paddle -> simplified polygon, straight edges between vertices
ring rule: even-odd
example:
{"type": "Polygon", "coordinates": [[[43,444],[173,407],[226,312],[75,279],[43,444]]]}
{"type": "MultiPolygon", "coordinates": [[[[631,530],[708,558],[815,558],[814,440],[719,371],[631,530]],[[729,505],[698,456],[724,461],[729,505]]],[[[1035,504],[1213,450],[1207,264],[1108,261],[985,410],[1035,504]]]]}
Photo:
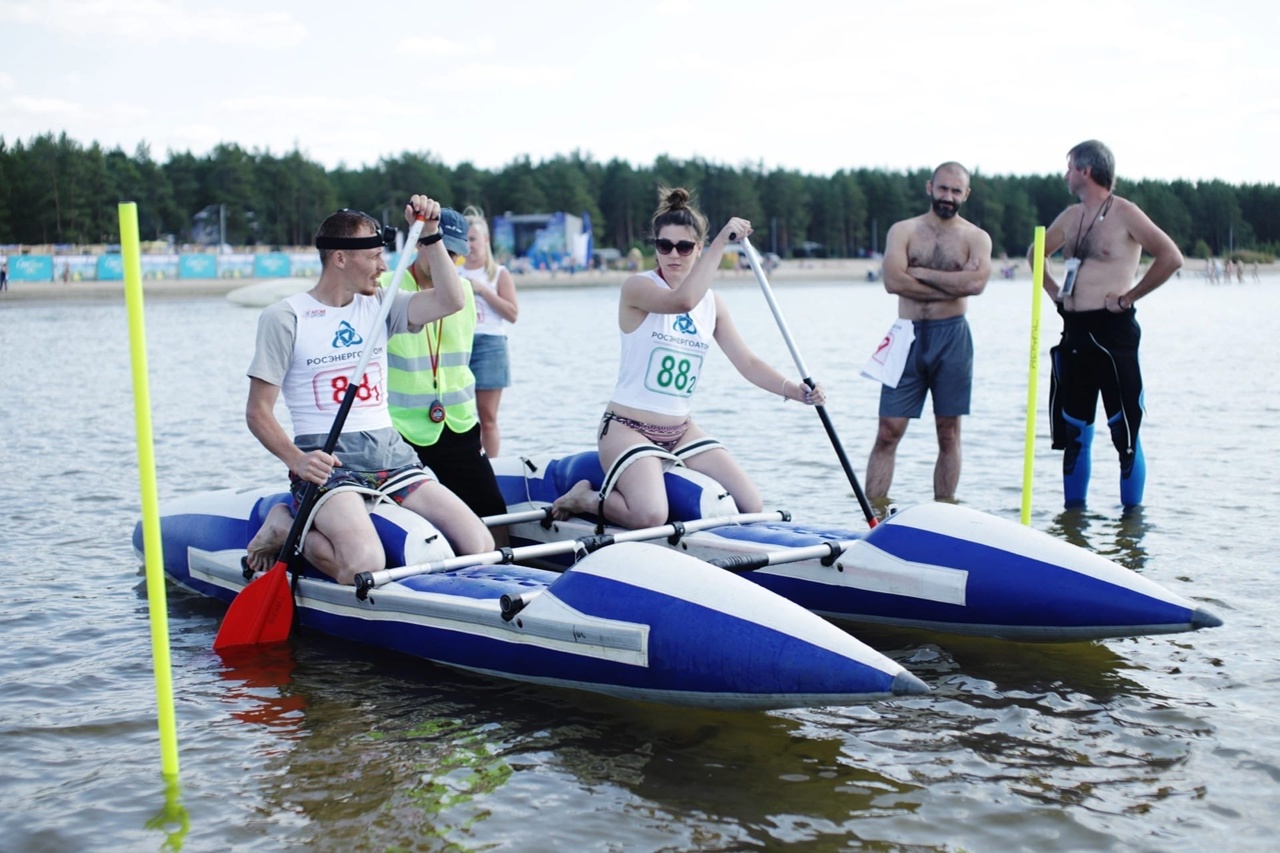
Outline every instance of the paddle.
{"type": "MultiPolygon", "coordinates": [[[[830,541],[815,545],[791,547],[783,550],[751,555],[738,555],[706,560],[708,564],[733,573],[745,573],[769,566],[815,559],[819,559],[823,566],[831,566],[855,540],[842,541],[830,541]]],[[[520,594],[503,594],[500,600],[501,617],[505,621],[510,621],[538,596],[542,594],[542,589],[520,594]]]]}
{"type": "Polygon", "coordinates": [[[504,526],[531,521],[548,522],[552,520],[552,511],[549,505],[543,508],[481,517],[481,521],[489,528],[504,526]]]}
{"type": "Polygon", "coordinates": [[[357,598],[364,600],[371,590],[390,582],[424,574],[432,574],[485,565],[504,565],[519,561],[582,551],[589,553],[612,544],[656,539],[667,535],[670,544],[674,545],[686,534],[733,524],[743,524],[767,521],[789,520],[790,514],[784,511],[741,513],[725,516],[673,522],[661,526],[622,531],[612,534],[595,535],[569,540],[544,543],[514,548],[508,547],[480,554],[457,556],[436,561],[358,574],[355,580],[357,598]]]}
{"type": "Polygon", "coordinates": [[[830,541],[810,546],[798,546],[776,551],[750,555],[738,555],[707,560],[708,564],[737,573],[748,572],[768,566],[819,558],[824,566],[831,566],[855,540],[849,541],[830,541]]]}
{"type": "MultiPolygon", "coordinates": [[[[293,622],[294,603],[288,580],[288,565],[301,550],[301,536],[320,493],[317,484],[307,482],[292,524],[274,565],[265,575],[249,582],[232,601],[214,641],[214,650],[220,650],[240,646],[280,643],[288,638],[293,622]]],[[[413,224],[400,255],[395,272],[386,290],[377,319],[365,338],[367,343],[353,372],[323,448],[325,454],[331,454],[336,445],[373,353],[377,330],[385,325],[400,282],[414,256],[414,250],[425,221],[419,217],[413,224]]]]}
{"type": "MultiPolygon", "coordinates": [[[[781,333],[791,353],[794,362],[804,381],[811,389],[816,384],[809,374],[774,297],[764,272],[760,257],[748,239],[744,237],[740,242],[772,312],[781,333]]],[[[870,527],[874,528],[877,522],[867,498],[860,485],[834,429],[830,419],[823,406],[815,406],[832,445],[870,527]]]]}

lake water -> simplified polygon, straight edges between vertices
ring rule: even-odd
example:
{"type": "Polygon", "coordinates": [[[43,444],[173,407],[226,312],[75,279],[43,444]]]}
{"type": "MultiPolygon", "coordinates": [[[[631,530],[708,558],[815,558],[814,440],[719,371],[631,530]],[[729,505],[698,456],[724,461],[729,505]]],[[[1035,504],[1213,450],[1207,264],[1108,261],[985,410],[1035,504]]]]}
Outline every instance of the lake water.
{"type": "MultiPolygon", "coordinates": [[[[1268,370],[1280,359],[1280,340],[1267,319],[1280,315],[1280,282],[1213,287],[1188,273],[1140,304],[1148,411],[1143,433],[1150,471],[1144,511],[1121,518],[1114,452],[1100,435],[1089,511],[1062,514],[1059,459],[1046,438],[1047,348],[1058,338],[1059,318],[1043,307],[1032,525],[1107,555],[1215,611],[1226,626],[1193,634],[1059,645],[1026,645],[877,629],[855,631],[931,685],[931,695],[850,708],[757,713],[690,711],[494,681],[313,636],[233,671],[210,648],[224,607],[171,588],[169,606],[181,765],[180,786],[166,789],[161,776],[145,589],[129,541],[140,507],[126,316],[123,304],[0,303],[0,351],[4,355],[3,460],[5,602],[0,630],[0,848],[16,851],[121,850],[746,850],[1274,850],[1280,802],[1280,666],[1274,513],[1280,508],[1279,399],[1268,370]]],[[[283,480],[283,468],[247,433],[242,416],[257,311],[210,299],[154,301],[145,308],[160,496],[283,480]]],[[[558,453],[589,447],[616,368],[615,288],[526,290],[511,344],[515,382],[501,406],[506,453],[558,453]]],[[[695,415],[757,477],[769,507],[860,529],[862,517],[816,414],[751,387],[717,354],[695,401],[695,415]]],[[[963,504],[1013,519],[1020,513],[1031,285],[997,280],[970,307],[977,354],[974,414],[964,420],[963,504]]],[[[860,477],[875,430],[877,386],[856,373],[893,319],[895,303],[877,284],[779,284],[775,293],[811,373],[828,387],[828,412],[860,477]]],[[[753,279],[719,287],[752,347],[781,368],[791,359],[753,279]]],[[[929,410],[904,438],[891,495],[900,505],[930,499],[935,446],[929,410]]]]}

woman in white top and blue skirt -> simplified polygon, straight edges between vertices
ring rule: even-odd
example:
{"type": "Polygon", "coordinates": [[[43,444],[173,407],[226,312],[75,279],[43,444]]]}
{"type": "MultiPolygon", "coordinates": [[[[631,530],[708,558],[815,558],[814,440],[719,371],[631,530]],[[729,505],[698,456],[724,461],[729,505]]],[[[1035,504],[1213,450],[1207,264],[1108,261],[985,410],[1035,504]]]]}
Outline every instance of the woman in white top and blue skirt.
{"type": "Polygon", "coordinates": [[[630,276],[621,288],[618,319],[623,341],[617,384],[599,428],[598,447],[605,478],[599,492],[584,479],[552,504],[558,519],[577,513],[596,513],[609,523],[635,528],[663,525],[668,519],[668,505],[663,476],[664,466],[678,462],[710,476],[727,489],[742,512],[759,512],[764,507],[758,489],[725,448],[691,420],[689,403],[714,340],[740,374],[755,386],[787,398],[821,406],[825,399],[821,384],[811,390],[801,381],[788,379],[753,353],[735,327],[723,302],[709,288],[727,245],[752,233],[749,221],[732,217],[704,250],[708,230],[707,219],[690,203],[687,189],[662,190],[652,223],[658,269],[630,276]]]}
{"type": "Polygon", "coordinates": [[[475,380],[476,400],[481,428],[481,440],[486,456],[497,457],[500,451],[500,431],[498,423],[498,411],[502,392],[510,383],[510,369],[506,325],[517,320],[518,306],[514,281],[510,272],[494,260],[489,229],[483,213],[475,207],[467,207],[463,213],[469,224],[468,244],[469,250],[465,264],[458,272],[472,283],[477,316],[470,365],[475,380]]]}

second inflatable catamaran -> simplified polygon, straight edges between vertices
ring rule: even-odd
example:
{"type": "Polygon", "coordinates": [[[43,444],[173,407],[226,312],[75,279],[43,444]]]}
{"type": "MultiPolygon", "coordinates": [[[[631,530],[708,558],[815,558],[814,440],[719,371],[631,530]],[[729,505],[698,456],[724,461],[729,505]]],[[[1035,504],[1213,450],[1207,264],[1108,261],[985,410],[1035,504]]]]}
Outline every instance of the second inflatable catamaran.
{"type": "MultiPolygon", "coordinates": [[[[948,503],[928,503],[905,508],[870,529],[788,519],[716,526],[670,540],[670,548],[744,573],[744,577],[816,613],[833,619],[1021,641],[1072,641],[1187,631],[1220,625],[1222,621],[1201,606],[1106,558],[1011,521],[948,503]]],[[[509,457],[492,460],[510,511],[545,507],[583,478],[598,488],[604,478],[596,452],[589,451],[558,457],[509,457]]],[[[735,513],[736,507],[719,484],[697,472],[677,466],[665,474],[673,519],[685,521],[735,513]]],[[[511,527],[512,544],[523,545],[572,539],[595,532],[619,532],[590,515],[564,521],[519,523],[511,527]]]]}

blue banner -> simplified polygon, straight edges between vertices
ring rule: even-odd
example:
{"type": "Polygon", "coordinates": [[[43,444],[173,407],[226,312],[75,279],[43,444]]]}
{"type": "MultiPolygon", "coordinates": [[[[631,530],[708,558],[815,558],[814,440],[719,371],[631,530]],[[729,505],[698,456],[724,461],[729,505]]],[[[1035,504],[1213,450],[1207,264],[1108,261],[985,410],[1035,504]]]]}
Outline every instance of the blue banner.
{"type": "Polygon", "coordinates": [[[179,256],[179,277],[183,279],[210,279],[217,278],[217,265],[216,256],[212,254],[187,254],[179,256]]]}
{"type": "Polygon", "coordinates": [[[252,277],[254,266],[254,256],[250,254],[219,254],[217,258],[218,278],[248,278],[252,277]]]}
{"type": "Polygon", "coordinates": [[[290,253],[288,257],[290,262],[290,276],[295,277],[307,277],[318,278],[321,272],[321,267],[318,253],[314,251],[302,253],[290,253]]]}
{"type": "Polygon", "coordinates": [[[261,255],[254,255],[253,275],[262,278],[281,278],[290,276],[290,261],[289,256],[283,253],[272,253],[261,255]]]}
{"type": "Polygon", "coordinates": [[[97,279],[98,256],[90,255],[69,255],[55,258],[55,267],[56,273],[62,281],[88,281],[97,279]]]}
{"type": "Polygon", "coordinates": [[[494,218],[492,236],[492,248],[496,257],[512,257],[516,256],[515,233],[513,223],[504,216],[494,218]]]}
{"type": "Polygon", "coordinates": [[[97,273],[98,280],[123,280],[123,267],[122,256],[118,254],[100,256],[98,260],[97,273]]]}
{"type": "MultiPolygon", "coordinates": [[[[321,270],[318,254],[311,252],[285,253],[274,252],[263,254],[238,253],[234,254],[195,253],[191,254],[142,254],[140,258],[143,278],[149,280],[235,278],[264,278],[319,277],[321,270]]],[[[122,257],[118,254],[88,255],[8,255],[9,277],[12,281],[116,281],[124,279],[122,257]]],[[[398,254],[388,252],[385,259],[389,267],[394,269],[398,254]]]]}
{"type": "Polygon", "coordinates": [[[35,281],[52,282],[54,277],[53,268],[53,257],[49,255],[17,255],[9,257],[9,278],[13,281],[35,281]]]}
{"type": "Polygon", "coordinates": [[[175,279],[179,277],[180,263],[178,254],[142,254],[141,259],[141,267],[143,279],[175,279]]]}

